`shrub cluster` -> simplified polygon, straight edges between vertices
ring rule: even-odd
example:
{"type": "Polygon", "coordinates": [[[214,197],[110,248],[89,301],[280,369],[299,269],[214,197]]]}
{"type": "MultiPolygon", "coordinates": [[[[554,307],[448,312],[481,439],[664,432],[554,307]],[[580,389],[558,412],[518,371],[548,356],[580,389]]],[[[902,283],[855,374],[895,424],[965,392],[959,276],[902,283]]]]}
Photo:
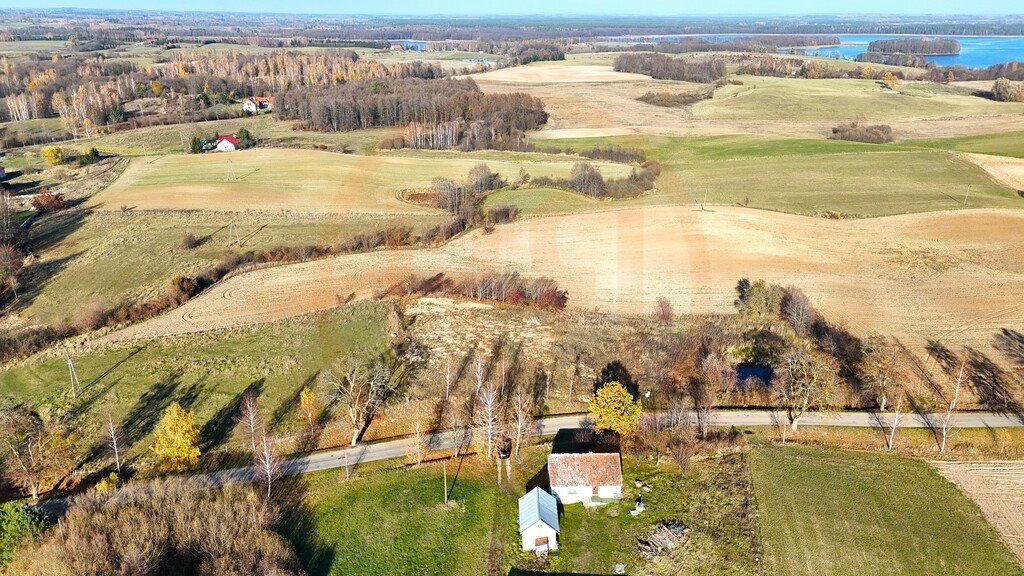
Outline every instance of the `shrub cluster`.
{"type": "Polygon", "coordinates": [[[183,481],[149,481],[115,493],[91,493],[74,499],[59,529],[51,528],[45,540],[39,545],[25,549],[11,564],[16,573],[31,576],[50,574],[213,574],[228,576],[262,574],[281,576],[304,574],[290,542],[272,530],[280,515],[275,509],[245,488],[233,487],[218,489],[206,486],[189,486],[183,481]]]}
{"type": "Polygon", "coordinates": [[[673,108],[682,108],[713,97],[714,90],[705,90],[698,92],[672,93],[673,92],[648,92],[637,98],[638,101],[657,106],[673,108]]]}
{"type": "Polygon", "coordinates": [[[848,124],[844,124],[833,128],[832,131],[831,139],[852,141],[877,144],[889,143],[894,141],[893,133],[891,127],[887,125],[874,125],[862,126],[855,122],[848,124]]]}
{"type": "Polygon", "coordinates": [[[1018,81],[1012,81],[1005,78],[1000,78],[995,81],[991,92],[994,100],[1005,102],[1024,102],[1024,82],[1018,81]]]}
{"type": "Polygon", "coordinates": [[[597,198],[609,197],[614,198],[622,198],[636,196],[652,188],[656,179],[660,174],[660,164],[652,160],[647,160],[638,168],[634,167],[629,176],[617,179],[606,180],[598,169],[588,162],[583,161],[575,163],[568,179],[548,176],[533,177],[530,182],[535,186],[561,188],[572,190],[576,192],[597,198]]]}

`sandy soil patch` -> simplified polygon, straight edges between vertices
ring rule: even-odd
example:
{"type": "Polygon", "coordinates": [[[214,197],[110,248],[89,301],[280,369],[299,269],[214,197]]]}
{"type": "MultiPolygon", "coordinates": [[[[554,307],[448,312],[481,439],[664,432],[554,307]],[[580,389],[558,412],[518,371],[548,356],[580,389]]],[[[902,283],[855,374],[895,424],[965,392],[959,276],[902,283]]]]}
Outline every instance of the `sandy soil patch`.
{"type": "Polygon", "coordinates": [[[474,80],[487,82],[553,84],[578,83],[632,82],[651,80],[648,76],[639,74],[618,72],[614,71],[612,66],[596,65],[572,65],[540,63],[530,65],[505,68],[472,76],[474,80]]]}
{"type": "Polygon", "coordinates": [[[489,236],[476,231],[438,249],[374,252],[264,269],[231,278],[173,312],[106,337],[112,341],[200,331],[270,321],[332,307],[351,293],[364,298],[410,274],[464,276],[494,269],[516,269],[529,276],[550,276],[570,293],[570,306],[619,313],[648,313],[660,295],[671,300],[679,312],[724,312],[731,311],[735,284],[740,278],[758,278],[803,288],[819,308],[833,320],[844,321],[855,333],[881,332],[897,336],[919,352],[930,338],[954,347],[969,345],[989,352],[992,335],[1004,326],[1017,329],[1024,324],[1024,304],[1015,288],[1024,282],[1024,235],[1024,211],[977,210],[909,215],[853,221],[837,221],[728,207],[702,212],[691,207],[658,207],[529,219],[499,228],[489,236]]]}
{"type": "Polygon", "coordinates": [[[971,153],[965,153],[963,156],[980,167],[997,180],[1009,187],[1019,191],[1024,191],[1024,159],[971,153]]]}
{"type": "Polygon", "coordinates": [[[1003,540],[1020,561],[1024,564],[1024,461],[988,461],[986,462],[932,462],[941,474],[954,483],[977,504],[986,518],[999,534],[1003,540]]]}

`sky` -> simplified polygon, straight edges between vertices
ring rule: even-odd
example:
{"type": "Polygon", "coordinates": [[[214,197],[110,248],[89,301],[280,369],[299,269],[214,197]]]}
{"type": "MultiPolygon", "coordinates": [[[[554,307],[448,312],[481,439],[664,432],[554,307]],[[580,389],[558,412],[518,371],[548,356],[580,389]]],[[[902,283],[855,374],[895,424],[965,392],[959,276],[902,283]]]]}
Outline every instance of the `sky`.
{"type": "Polygon", "coordinates": [[[832,0],[510,0],[294,0],[288,2],[277,0],[178,0],[169,3],[150,0],[0,0],[0,8],[92,8],[283,13],[330,14],[418,15],[433,14],[458,15],[568,15],[675,15],[812,14],[960,14],[980,15],[1024,13],[1024,3],[1020,0],[850,0],[843,2],[832,0]]]}

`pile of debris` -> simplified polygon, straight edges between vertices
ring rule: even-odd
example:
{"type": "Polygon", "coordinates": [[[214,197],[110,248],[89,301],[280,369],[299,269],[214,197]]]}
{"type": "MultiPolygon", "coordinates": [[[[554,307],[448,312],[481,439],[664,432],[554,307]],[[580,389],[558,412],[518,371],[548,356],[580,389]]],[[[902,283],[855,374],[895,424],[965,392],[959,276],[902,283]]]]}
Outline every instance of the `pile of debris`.
{"type": "Polygon", "coordinates": [[[638,539],[638,552],[644,557],[649,560],[665,551],[675,549],[689,531],[682,521],[676,520],[663,520],[656,525],[644,536],[638,539]]]}

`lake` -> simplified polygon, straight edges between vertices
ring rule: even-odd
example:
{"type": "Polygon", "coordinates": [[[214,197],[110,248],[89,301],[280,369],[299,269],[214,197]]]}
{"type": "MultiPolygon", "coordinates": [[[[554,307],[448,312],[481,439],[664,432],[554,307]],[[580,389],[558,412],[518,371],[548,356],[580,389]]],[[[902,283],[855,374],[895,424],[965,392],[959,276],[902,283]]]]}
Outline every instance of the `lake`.
{"type": "MultiPolygon", "coordinates": [[[[961,52],[957,55],[935,56],[925,56],[926,60],[941,66],[961,66],[981,68],[1013,60],[1024,60],[1024,37],[984,36],[941,36],[955,38],[961,44],[961,52]]],[[[830,57],[835,57],[853,60],[858,55],[867,51],[867,44],[875,40],[903,37],[920,39],[921,35],[838,35],[841,42],[840,46],[822,47],[807,50],[808,54],[830,57]]]]}
{"type": "MultiPolygon", "coordinates": [[[[962,66],[979,68],[1014,60],[1024,61],[1024,36],[936,36],[957,39],[961,45],[961,53],[957,55],[943,56],[925,56],[926,60],[942,66],[962,66]]],[[[922,35],[871,35],[839,34],[841,45],[806,49],[808,54],[854,60],[857,55],[867,51],[867,45],[874,40],[897,38],[922,38],[922,35]]],[[[608,38],[604,40],[625,43],[660,42],[673,42],[692,35],[662,35],[658,36],[624,36],[608,38]]],[[[713,42],[719,42],[752,35],[718,34],[720,35],[695,35],[699,37],[713,42]]],[[[788,52],[788,48],[779,52],[788,52]]]]}

